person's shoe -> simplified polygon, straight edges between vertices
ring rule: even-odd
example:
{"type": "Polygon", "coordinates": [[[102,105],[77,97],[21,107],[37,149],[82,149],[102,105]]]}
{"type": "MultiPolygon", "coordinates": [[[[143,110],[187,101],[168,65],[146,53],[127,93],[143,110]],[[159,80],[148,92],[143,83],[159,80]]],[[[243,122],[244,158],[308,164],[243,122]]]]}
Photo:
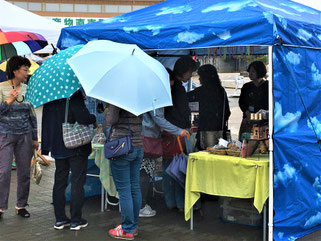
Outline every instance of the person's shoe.
{"type": "Polygon", "coordinates": [[[88,226],[88,224],[87,220],[84,219],[80,219],[82,220],[78,222],[71,222],[70,225],[70,230],[74,230],[76,231],[82,229],[80,228],[84,228],[88,226]]]}
{"type": "Polygon", "coordinates": [[[24,218],[29,218],[30,217],[30,213],[24,208],[20,208],[22,209],[16,209],[16,214],[24,218]]]}
{"type": "Polygon", "coordinates": [[[69,227],[70,225],[70,219],[68,219],[63,221],[57,222],[55,223],[54,228],[54,229],[59,230],[61,230],[65,228],[65,227],[69,227]]]}
{"type": "MultiPolygon", "coordinates": [[[[118,230],[122,228],[121,224],[117,225],[114,229],[114,230],[118,230]]],[[[138,229],[136,228],[133,234],[134,236],[138,236],[138,229]]]]}
{"type": "Polygon", "coordinates": [[[113,238],[117,239],[130,240],[134,240],[134,235],[135,234],[127,233],[120,227],[119,227],[120,225],[119,224],[116,228],[112,229],[109,230],[109,235],[113,238]]]}
{"type": "Polygon", "coordinates": [[[139,216],[140,217],[152,217],[156,215],[156,211],[152,209],[149,205],[146,204],[144,208],[140,209],[139,216]]]}
{"type": "Polygon", "coordinates": [[[184,208],[178,208],[178,212],[183,213],[184,212],[184,208]]]}

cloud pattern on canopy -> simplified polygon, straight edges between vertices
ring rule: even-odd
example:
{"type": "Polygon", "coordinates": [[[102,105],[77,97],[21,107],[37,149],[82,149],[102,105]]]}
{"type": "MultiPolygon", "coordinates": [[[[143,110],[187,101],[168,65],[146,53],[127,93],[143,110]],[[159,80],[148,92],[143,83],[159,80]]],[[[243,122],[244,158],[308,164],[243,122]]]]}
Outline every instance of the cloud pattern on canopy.
{"type": "Polygon", "coordinates": [[[114,16],[116,17],[108,18],[101,20],[102,23],[107,23],[105,24],[120,22],[120,23],[129,22],[130,20],[130,18],[128,17],[118,16],[114,16]]]}
{"type": "Polygon", "coordinates": [[[231,34],[230,31],[223,31],[225,32],[217,33],[213,32],[213,35],[215,35],[219,37],[220,39],[225,40],[230,39],[231,38],[231,34]]]}
{"type": "Polygon", "coordinates": [[[275,119],[274,124],[275,122],[274,131],[276,133],[280,131],[284,131],[292,133],[298,130],[298,122],[301,117],[301,112],[298,111],[294,113],[287,112],[284,116],[282,113],[282,107],[280,103],[278,102],[275,103],[275,108],[274,113],[275,119]]]}
{"type": "Polygon", "coordinates": [[[228,12],[233,12],[240,11],[245,8],[248,7],[256,7],[257,5],[254,1],[250,0],[241,0],[237,1],[233,1],[218,3],[206,8],[207,9],[202,10],[202,13],[205,13],[213,11],[219,11],[227,9],[228,12]]]}
{"type": "Polygon", "coordinates": [[[192,11],[192,7],[188,4],[184,5],[175,7],[166,7],[159,9],[162,10],[155,15],[157,16],[161,15],[174,14],[181,14],[183,13],[192,11]]]}
{"type": "Polygon", "coordinates": [[[298,174],[295,168],[289,164],[285,164],[282,170],[278,171],[274,174],[274,184],[275,188],[279,185],[281,185],[285,187],[287,187],[291,181],[295,181],[299,178],[297,176],[298,174]]]}
{"type": "Polygon", "coordinates": [[[199,34],[195,32],[184,31],[186,32],[182,32],[178,34],[176,40],[177,38],[177,42],[185,42],[190,44],[195,42],[203,38],[204,36],[204,34],[199,34]]]}
{"type": "Polygon", "coordinates": [[[302,29],[299,29],[298,32],[298,37],[303,40],[306,41],[310,40],[311,39],[313,35],[310,33],[302,29]]]}
{"type": "Polygon", "coordinates": [[[313,117],[311,118],[311,122],[310,122],[308,118],[307,123],[307,124],[310,129],[313,130],[313,129],[315,130],[317,135],[320,140],[321,138],[321,122],[316,118],[318,117],[313,117]],[[311,123],[312,122],[312,125],[311,123]]]}
{"type": "Polygon", "coordinates": [[[295,65],[299,65],[301,60],[301,55],[299,54],[297,54],[291,51],[290,51],[286,54],[285,58],[286,56],[287,62],[288,60],[291,64],[295,65]]]}
{"type": "Polygon", "coordinates": [[[321,74],[319,69],[317,68],[315,63],[314,62],[311,66],[312,78],[314,85],[321,88],[321,74]]]}

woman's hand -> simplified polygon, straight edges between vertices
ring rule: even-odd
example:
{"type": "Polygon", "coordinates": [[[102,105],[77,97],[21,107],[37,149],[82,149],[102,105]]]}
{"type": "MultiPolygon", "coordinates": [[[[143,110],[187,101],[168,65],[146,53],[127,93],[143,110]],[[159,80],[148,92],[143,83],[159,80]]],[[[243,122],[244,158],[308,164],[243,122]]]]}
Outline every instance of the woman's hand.
{"type": "Polygon", "coordinates": [[[39,145],[38,141],[33,141],[32,145],[33,147],[33,149],[38,150],[39,146],[39,145]]]}
{"type": "Polygon", "coordinates": [[[187,130],[183,129],[180,133],[180,134],[178,135],[183,136],[189,137],[190,134],[189,133],[187,130]]]}
{"type": "Polygon", "coordinates": [[[12,89],[10,92],[10,96],[7,100],[7,102],[9,105],[13,103],[18,97],[18,91],[16,89],[12,89]]]}

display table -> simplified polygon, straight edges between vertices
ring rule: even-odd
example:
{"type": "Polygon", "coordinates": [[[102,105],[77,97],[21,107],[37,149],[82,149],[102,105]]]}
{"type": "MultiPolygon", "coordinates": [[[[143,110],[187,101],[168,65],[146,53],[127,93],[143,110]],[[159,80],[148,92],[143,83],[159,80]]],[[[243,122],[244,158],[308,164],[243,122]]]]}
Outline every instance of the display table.
{"type": "Polygon", "coordinates": [[[91,158],[95,160],[95,164],[99,167],[100,171],[100,173],[99,177],[102,184],[108,195],[113,196],[118,198],[118,194],[111,174],[109,160],[104,157],[104,145],[102,144],[93,144],[92,147],[92,152],[89,157],[89,159],[91,158]]]}
{"type": "Polygon", "coordinates": [[[205,152],[198,152],[189,154],[186,177],[185,194],[185,219],[186,221],[190,219],[193,206],[200,197],[200,193],[205,193],[211,195],[224,196],[238,198],[254,198],[254,205],[260,214],[267,199],[269,194],[269,160],[268,155],[258,155],[251,157],[245,158],[222,155],[216,155],[205,152]]]}

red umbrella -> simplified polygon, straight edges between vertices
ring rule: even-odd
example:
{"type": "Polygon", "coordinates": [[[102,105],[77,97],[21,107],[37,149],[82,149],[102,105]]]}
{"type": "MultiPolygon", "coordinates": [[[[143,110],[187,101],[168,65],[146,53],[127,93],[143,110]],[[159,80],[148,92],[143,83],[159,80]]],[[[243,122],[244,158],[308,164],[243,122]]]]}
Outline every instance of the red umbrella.
{"type": "Polygon", "coordinates": [[[22,31],[14,31],[4,32],[0,30],[0,60],[6,59],[16,55],[23,55],[32,53],[45,47],[48,43],[46,39],[41,35],[40,34],[22,31]]]}

